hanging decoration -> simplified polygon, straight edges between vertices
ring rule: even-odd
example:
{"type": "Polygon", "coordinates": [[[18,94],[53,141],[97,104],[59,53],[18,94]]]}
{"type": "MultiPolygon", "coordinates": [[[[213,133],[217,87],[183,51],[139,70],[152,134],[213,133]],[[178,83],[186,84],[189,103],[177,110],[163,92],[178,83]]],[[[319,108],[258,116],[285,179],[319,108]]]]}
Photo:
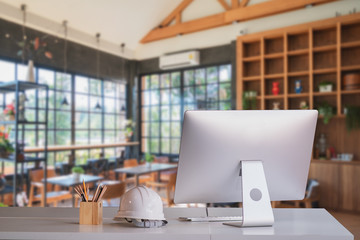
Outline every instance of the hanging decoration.
{"type": "MultiPolygon", "coordinates": [[[[99,56],[100,52],[100,33],[97,33],[96,36],[97,49],[96,62],[96,75],[97,79],[99,79],[100,65],[100,54],[99,56]]],[[[101,110],[102,108],[99,102],[99,101],[98,99],[95,107],[96,110],[101,110]]]]}
{"type": "MultiPolygon", "coordinates": [[[[68,21],[64,20],[62,26],[63,24],[64,30],[64,59],[63,76],[61,82],[61,89],[63,92],[63,83],[66,78],[67,68],[67,30],[68,32],[67,26],[67,22],[68,21]]],[[[67,106],[69,105],[68,101],[66,97],[66,95],[65,94],[61,102],[61,106],[67,106]]]]}

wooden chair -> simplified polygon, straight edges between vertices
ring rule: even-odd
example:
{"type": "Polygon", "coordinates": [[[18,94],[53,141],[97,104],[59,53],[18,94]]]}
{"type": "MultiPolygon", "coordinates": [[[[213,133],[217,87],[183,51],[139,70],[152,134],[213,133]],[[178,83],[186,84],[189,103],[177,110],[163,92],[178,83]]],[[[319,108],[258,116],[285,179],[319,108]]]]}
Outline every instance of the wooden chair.
{"type": "MultiPolygon", "coordinates": [[[[31,207],[35,201],[40,201],[40,205],[41,207],[45,207],[44,198],[44,182],[43,184],[42,180],[44,177],[44,171],[43,169],[39,169],[37,170],[32,170],[29,172],[30,180],[30,186],[29,201],[28,206],[31,207]],[[35,195],[35,191],[39,192],[35,195]]],[[[72,199],[72,194],[68,191],[62,191],[60,190],[60,186],[57,185],[47,184],[47,204],[49,204],[53,203],[55,208],[57,206],[57,202],[63,200],[72,199]]],[[[48,169],[47,172],[47,176],[48,178],[56,176],[55,171],[54,169],[48,169]]]]}
{"type": "Polygon", "coordinates": [[[111,205],[111,199],[113,199],[120,198],[126,191],[126,182],[112,181],[104,181],[103,184],[107,186],[107,189],[102,198],[103,200],[107,201],[108,205],[111,205]]]}
{"type": "Polygon", "coordinates": [[[160,182],[150,181],[145,183],[146,187],[150,187],[156,191],[161,189],[165,189],[166,193],[166,198],[167,199],[161,198],[167,202],[168,206],[170,206],[174,204],[174,199],[173,201],[172,193],[175,189],[176,178],[177,174],[175,173],[173,173],[169,175],[169,180],[166,182],[160,182]]]}
{"type": "MultiPolygon", "coordinates": [[[[170,176],[175,173],[175,174],[177,173],[177,169],[173,169],[171,170],[165,171],[161,171],[160,174],[160,181],[169,181],[170,176]]],[[[156,156],[154,160],[155,163],[164,163],[169,164],[170,162],[169,157],[167,156],[156,156]]],[[[173,164],[176,165],[176,163],[173,164]]]]}
{"type": "MultiPolygon", "coordinates": [[[[152,174],[148,174],[140,175],[139,178],[139,184],[143,184],[148,181],[154,181],[155,177],[156,177],[155,173],[150,173],[152,174]]],[[[128,160],[124,160],[123,164],[124,168],[131,167],[135,167],[139,165],[137,159],[126,159],[128,160]]],[[[126,182],[127,183],[135,183],[135,177],[128,177],[127,174],[122,174],[121,180],[126,182]]]]}
{"type": "Polygon", "coordinates": [[[88,159],[87,162],[89,170],[92,175],[101,176],[105,178],[107,177],[108,173],[108,159],[104,158],[100,158],[102,159],[88,159]]]}

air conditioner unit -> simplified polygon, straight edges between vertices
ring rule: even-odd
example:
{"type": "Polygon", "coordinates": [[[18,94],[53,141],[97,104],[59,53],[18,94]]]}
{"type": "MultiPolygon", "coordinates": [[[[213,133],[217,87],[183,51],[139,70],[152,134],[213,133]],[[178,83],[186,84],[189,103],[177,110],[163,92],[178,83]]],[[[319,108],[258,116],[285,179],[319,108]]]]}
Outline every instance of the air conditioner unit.
{"type": "Polygon", "coordinates": [[[161,69],[170,69],[186,67],[191,66],[195,66],[200,64],[200,56],[199,51],[189,51],[185,52],[173,54],[161,56],[159,60],[160,68],[161,69]]]}

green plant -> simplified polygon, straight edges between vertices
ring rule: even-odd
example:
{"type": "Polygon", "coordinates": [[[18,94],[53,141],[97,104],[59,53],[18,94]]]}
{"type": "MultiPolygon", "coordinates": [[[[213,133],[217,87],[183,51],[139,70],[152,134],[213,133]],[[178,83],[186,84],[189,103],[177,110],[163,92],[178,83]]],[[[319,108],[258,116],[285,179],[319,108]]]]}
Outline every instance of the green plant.
{"type": "Polygon", "coordinates": [[[133,133],[133,129],[135,126],[135,124],[131,121],[133,120],[129,119],[125,121],[125,125],[124,129],[125,137],[128,138],[132,137],[133,133]]]}
{"type": "Polygon", "coordinates": [[[84,174],[85,172],[83,168],[78,166],[76,166],[71,169],[72,173],[84,174]]]}
{"type": "Polygon", "coordinates": [[[320,83],[319,82],[319,86],[322,86],[333,85],[333,83],[329,81],[324,81],[320,83]]]}
{"type": "Polygon", "coordinates": [[[354,130],[355,129],[359,129],[360,127],[360,106],[349,106],[347,107],[346,118],[346,127],[348,131],[354,130]]]}
{"type": "Polygon", "coordinates": [[[0,202],[0,207],[7,207],[9,206],[5,204],[0,202]]]}
{"type": "Polygon", "coordinates": [[[145,153],[145,161],[150,163],[154,161],[155,157],[155,156],[149,153],[145,153]]]}
{"type": "Polygon", "coordinates": [[[242,100],[243,106],[243,110],[255,110],[256,108],[256,98],[257,94],[256,91],[244,91],[243,93],[242,100]]]}
{"type": "Polygon", "coordinates": [[[8,140],[9,136],[10,128],[6,133],[6,130],[4,126],[1,126],[0,129],[0,153],[4,155],[7,155],[15,151],[12,145],[8,140]]]}
{"type": "Polygon", "coordinates": [[[319,117],[320,115],[321,117],[322,115],[324,124],[328,124],[331,119],[334,115],[333,107],[327,103],[325,102],[321,104],[318,109],[319,113],[319,117]]]}

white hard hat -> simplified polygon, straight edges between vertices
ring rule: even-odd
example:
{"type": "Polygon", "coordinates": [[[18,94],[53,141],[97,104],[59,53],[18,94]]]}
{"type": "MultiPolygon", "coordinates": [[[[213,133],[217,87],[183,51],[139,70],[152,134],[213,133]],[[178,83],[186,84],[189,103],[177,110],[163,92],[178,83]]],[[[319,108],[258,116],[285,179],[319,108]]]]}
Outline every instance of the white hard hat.
{"type": "Polygon", "coordinates": [[[148,220],[159,220],[157,221],[165,220],[163,212],[163,205],[162,201],[160,197],[156,192],[151,189],[144,186],[139,186],[134,188],[133,188],[124,194],[121,199],[119,210],[115,218],[116,219],[125,219],[148,220]]]}

